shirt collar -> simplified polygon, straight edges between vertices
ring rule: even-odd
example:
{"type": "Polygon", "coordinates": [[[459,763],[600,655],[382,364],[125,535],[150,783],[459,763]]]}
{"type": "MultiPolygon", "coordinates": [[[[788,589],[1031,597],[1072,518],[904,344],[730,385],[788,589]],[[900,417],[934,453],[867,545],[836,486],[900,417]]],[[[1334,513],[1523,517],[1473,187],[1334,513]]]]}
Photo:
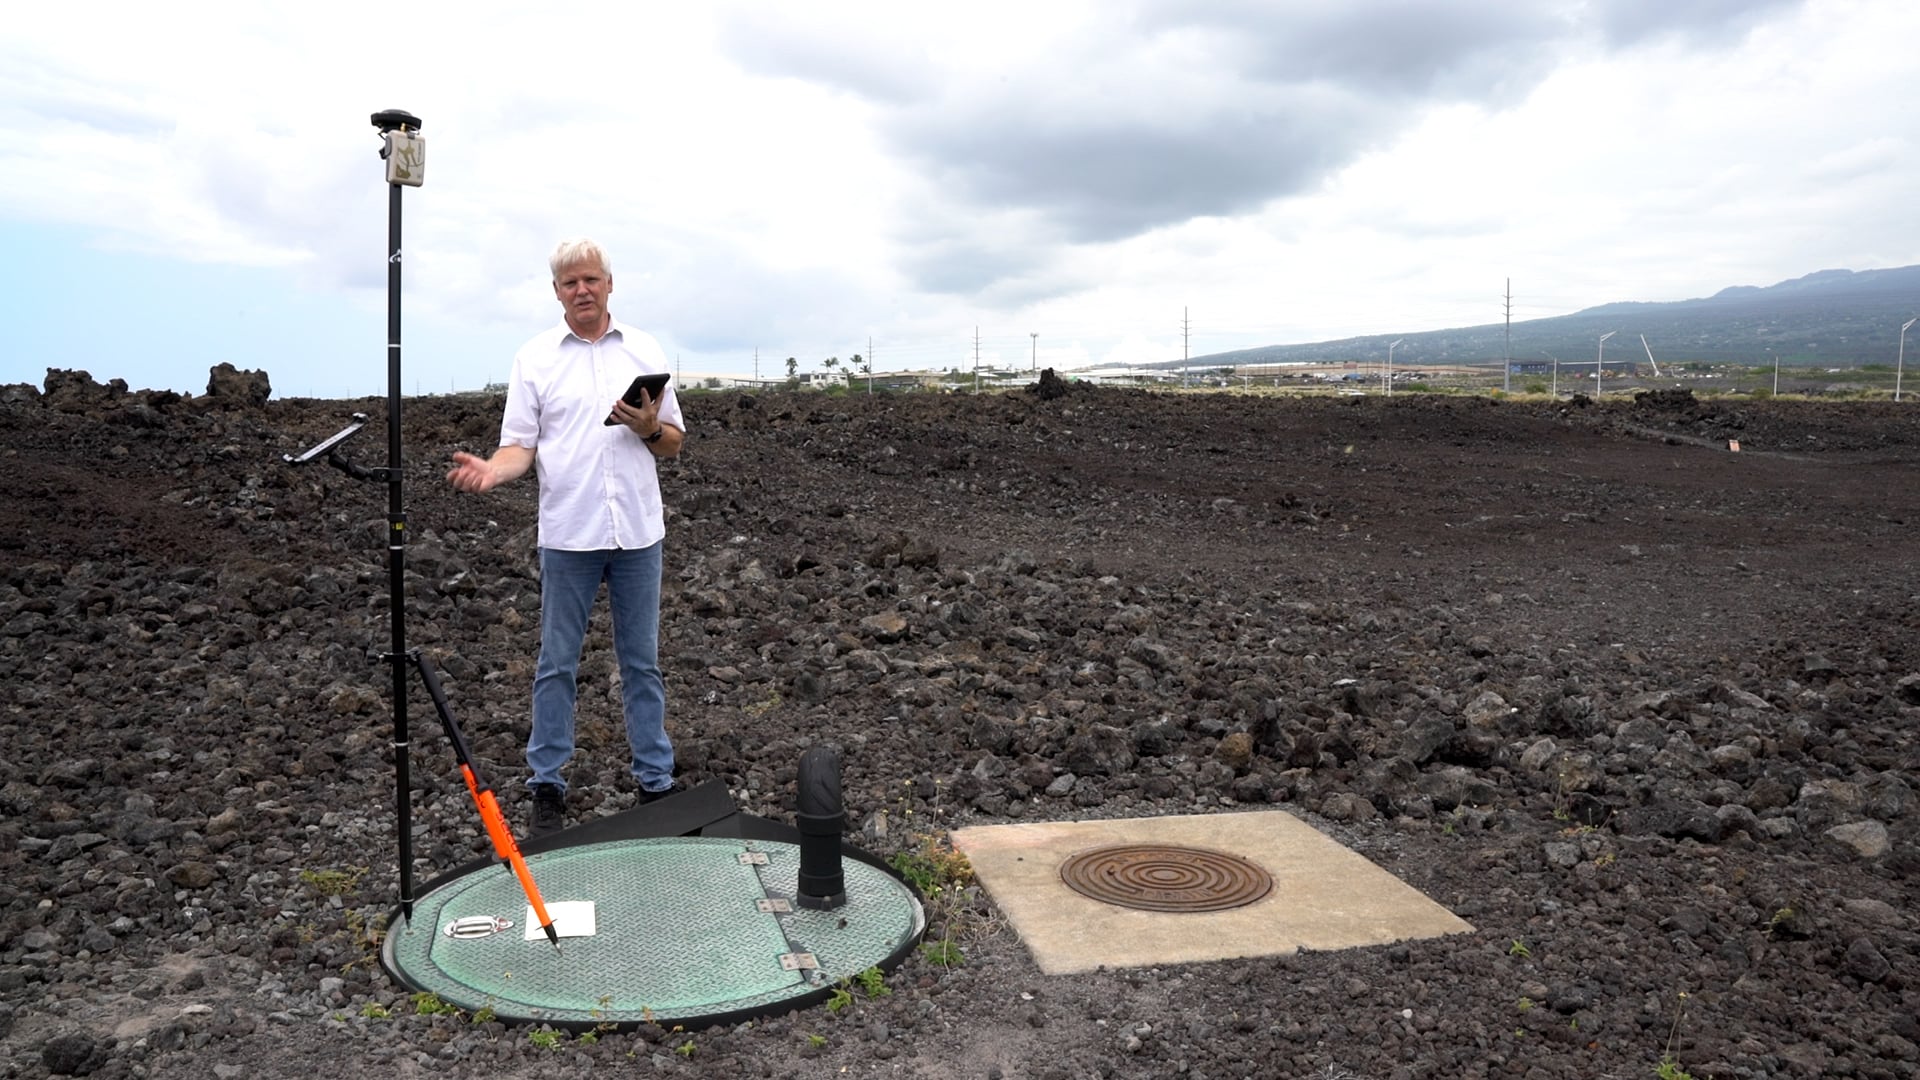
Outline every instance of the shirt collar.
{"type": "MultiPolygon", "coordinates": [[[[610,339],[623,340],[622,325],[618,321],[610,320],[607,330],[598,340],[605,341],[610,339]]],[[[578,341],[584,344],[593,344],[573,331],[572,327],[564,319],[560,325],[564,333],[562,339],[570,339],[578,341]]]]}

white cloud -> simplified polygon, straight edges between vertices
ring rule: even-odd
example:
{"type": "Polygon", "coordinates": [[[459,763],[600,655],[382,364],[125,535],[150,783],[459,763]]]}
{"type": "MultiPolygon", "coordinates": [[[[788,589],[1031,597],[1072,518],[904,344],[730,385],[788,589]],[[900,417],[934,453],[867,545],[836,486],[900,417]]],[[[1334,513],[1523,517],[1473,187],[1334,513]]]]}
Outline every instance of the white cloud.
{"type": "Polygon", "coordinates": [[[1832,267],[1920,262],[1907,191],[1919,160],[1903,105],[1920,87],[1907,43],[1920,39],[1920,8],[1887,0],[1536,5],[1132,0],[1123,3],[981,4],[940,10],[902,4],[506,6],[349,4],[302,10],[248,3],[90,7],[86,34],[48,6],[16,12],[0,50],[0,220],[78,224],[105,243],[194,262],[291,268],[303,287],[377,305],[384,285],[384,204],[371,111],[402,106],[425,119],[428,186],[405,193],[409,309],[513,337],[553,318],[543,259],[560,236],[591,233],[616,260],[616,309],[702,361],[738,369],[755,346],[784,355],[850,355],[871,333],[892,354],[967,359],[973,325],[1016,361],[1035,329],[1054,360],[1179,353],[1181,307],[1193,310],[1194,351],[1496,320],[1503,280],[1515,279],[1516,315],[1546,315],[1616,299],[1675,299],[1832,267]]]}

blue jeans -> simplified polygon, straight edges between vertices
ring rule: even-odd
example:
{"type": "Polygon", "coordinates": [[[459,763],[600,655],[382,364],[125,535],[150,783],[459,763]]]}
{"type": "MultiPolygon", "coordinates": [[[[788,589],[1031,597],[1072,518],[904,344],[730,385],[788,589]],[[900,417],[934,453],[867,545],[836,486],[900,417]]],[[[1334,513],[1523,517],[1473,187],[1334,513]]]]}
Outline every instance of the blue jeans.
{"type": "Polygon", "coordinates": [[[638,550],[565,551],[541,548],[541,647],[532,690],[532,725],[526,754],[533,784],[554,784],[565,790],[562,770],[575,751],[576,676],[592,606],[602,581],[608,586],[613,642],[622,682],[625,721],[631,753],[631,773],[647,791],[669,787],[675,758],[664,727],[665,688],[657,662],[662,543],[638,550]]]}

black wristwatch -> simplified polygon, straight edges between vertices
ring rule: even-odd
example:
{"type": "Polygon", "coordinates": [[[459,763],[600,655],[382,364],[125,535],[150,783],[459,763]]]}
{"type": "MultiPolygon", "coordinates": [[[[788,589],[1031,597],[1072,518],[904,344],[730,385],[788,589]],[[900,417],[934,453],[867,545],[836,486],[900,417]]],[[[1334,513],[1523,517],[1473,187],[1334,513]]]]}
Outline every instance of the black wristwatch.
{"type": "Polygon", "coordinates": [[[648,444],[653,444],[658,442],[664,437],[665,426],[662,424],[650,435],[643,437],[643,441],[648,444]]]}

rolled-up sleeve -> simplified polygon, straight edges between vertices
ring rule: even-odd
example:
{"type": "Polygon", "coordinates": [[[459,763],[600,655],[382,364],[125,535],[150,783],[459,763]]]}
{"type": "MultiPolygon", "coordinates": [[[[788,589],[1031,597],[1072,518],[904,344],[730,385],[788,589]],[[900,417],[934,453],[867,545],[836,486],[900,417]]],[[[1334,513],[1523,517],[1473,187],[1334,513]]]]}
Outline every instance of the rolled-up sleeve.
{"type": "Polygon", "coordinates": [[[515,356],[509,380],[499,445],[537,449],[540,431],[540,413],[538,391],[530,378],[525,350],[515,356]]]}

